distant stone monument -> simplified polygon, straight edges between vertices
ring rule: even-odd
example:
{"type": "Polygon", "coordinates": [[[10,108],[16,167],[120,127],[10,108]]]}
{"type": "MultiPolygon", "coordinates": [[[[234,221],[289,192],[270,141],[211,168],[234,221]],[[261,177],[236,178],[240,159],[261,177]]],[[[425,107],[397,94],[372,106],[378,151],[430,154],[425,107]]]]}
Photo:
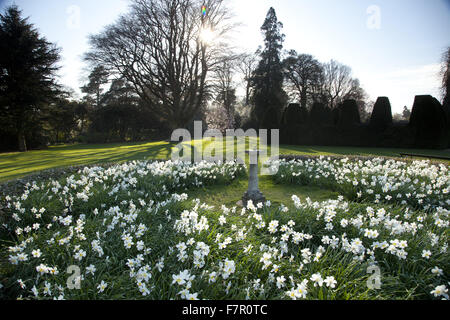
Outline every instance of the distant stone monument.
{"type": "Polygon", "coordinates": [[[242,199],[242,205],[246,207],[250,199],[254,205],[261,202],[265,202],[266,200],[264,196],[259,189],[258,182],[258,158],[260,151],[258,150],[250,150],[245,152],[249,154],[250,159],[249,178],[248,189],[245,193],[242,199]]]}

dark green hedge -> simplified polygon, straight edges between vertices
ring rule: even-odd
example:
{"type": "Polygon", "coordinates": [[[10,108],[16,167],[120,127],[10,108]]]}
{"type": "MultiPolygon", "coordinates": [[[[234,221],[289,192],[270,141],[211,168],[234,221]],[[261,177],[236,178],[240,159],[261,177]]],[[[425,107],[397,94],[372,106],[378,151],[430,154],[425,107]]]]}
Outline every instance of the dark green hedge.
{"type": "Polygon", "coordinates": [[[311,145],[348,146],[375,147],[410,148],[444,149],[448,147],[450,142],[449,123],[448,119],[450,111],[443,108],[437,100],[430,96],[417,96],[412,111],[410,122],[393,123],[390,103],[388,98],[384,97],[378,98],[368,124],[361,124],[359,110],[355,100],[346,100],[335,109],[331,110],[316,102],[307,116],[308,122],[295,120],[299,112],[296,105],[290,105],[286,110],[283,117],[283,121],[280,126],[281,144],[311,145]]]}

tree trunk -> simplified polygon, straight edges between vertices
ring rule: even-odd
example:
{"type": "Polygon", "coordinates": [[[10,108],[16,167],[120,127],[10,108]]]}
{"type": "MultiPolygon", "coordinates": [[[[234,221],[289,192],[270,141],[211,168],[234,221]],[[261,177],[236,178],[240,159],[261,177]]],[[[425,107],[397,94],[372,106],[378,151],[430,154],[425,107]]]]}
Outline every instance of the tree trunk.
{"type": "Polygon", "coordinates": [[[306,89],[303,89],[301,92],[301,99],[300,97],[301,103],[301,107],[304,109],[306,109],[307,105],[307,96],[306,89]]]}
{"type": "Polygon", "coordinates": [[[245,105],[248,106],[250,102],[250,91],[251,87],[250,85],[250,81],[247,81],[246,92],[245,101],[245,105]]]}
{"type": "Polygon", "coordinates": [[[19,151],[22,152],[26,152],[27,150],[26,140],[25,135],[23,131],[24,130],[19,130],[18,135],[18,143],[19,151]]]}

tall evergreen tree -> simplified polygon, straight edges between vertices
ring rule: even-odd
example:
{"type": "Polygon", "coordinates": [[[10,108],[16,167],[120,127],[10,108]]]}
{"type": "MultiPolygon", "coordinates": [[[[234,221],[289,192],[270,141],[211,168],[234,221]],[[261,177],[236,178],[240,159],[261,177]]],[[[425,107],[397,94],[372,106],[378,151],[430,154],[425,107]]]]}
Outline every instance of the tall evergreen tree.
{"type": "Polygon", "coordinates": [[[283,68],[281,60],[281,53],[283,46],[284,36],[281,32],[283,25],[277,18],[275,11],[272,7],[269,10],[264,23],[261,28],[263,34],[265,39],[264,41],[265,47],[260,53],[260,61],[253,75],[252,81],[253,91],[252,101],[254,105],[253,116],[261,128],[269,128],[278,125],[278,119],[287,101],[287,95],[283,88],[283,83],[284,77],[283,72],[283,68]],[[272,123],[264,123],[270,119],[272,123]]]}
{"type": "Polygon", "coordinates": [[[100,65],[101,66],[95,66],[91,72],[88,77],[89,83],[79,89],[88,96],[84,97],[93,101],[96,107],[99,108],[103,90],[101,86],[108,83],[109,74],[104,67],[100,65]]]}
{"type": "Polygon", "coordinates": [[[44,108],[56,97],[60,88],[55,81],[55,73],[59,68],[56,64],[60,57],[58,48],[39,35],[38,31],[29,23],[27,18],[23,18],[18,7],[13,5],[7,8],[4,13],[0,15],[0,117],[1,125],[6,127],[17,136],[18,147],[20,151],[27,151],[26,139],[30,129],[39,124],[39,116],[44,108]]]}

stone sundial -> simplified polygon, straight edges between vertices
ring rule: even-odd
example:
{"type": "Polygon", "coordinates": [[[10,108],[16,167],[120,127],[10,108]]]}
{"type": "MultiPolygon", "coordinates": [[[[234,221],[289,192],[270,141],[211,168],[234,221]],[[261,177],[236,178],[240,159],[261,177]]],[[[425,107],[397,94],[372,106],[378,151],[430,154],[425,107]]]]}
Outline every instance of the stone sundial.
{"type": "Polygon", "coordinates": [[[261,152],[260,150],[249,150],[245,153],[249,154],[250,160],[248,189],[245,193],[242,199],[242,205],[246,207],[249,200],[253,200],[252,201],[254,205],[261,202],[265,202],[266,200],[264,196],[259,189],[258,182],[258,157],[261,152]]]}

